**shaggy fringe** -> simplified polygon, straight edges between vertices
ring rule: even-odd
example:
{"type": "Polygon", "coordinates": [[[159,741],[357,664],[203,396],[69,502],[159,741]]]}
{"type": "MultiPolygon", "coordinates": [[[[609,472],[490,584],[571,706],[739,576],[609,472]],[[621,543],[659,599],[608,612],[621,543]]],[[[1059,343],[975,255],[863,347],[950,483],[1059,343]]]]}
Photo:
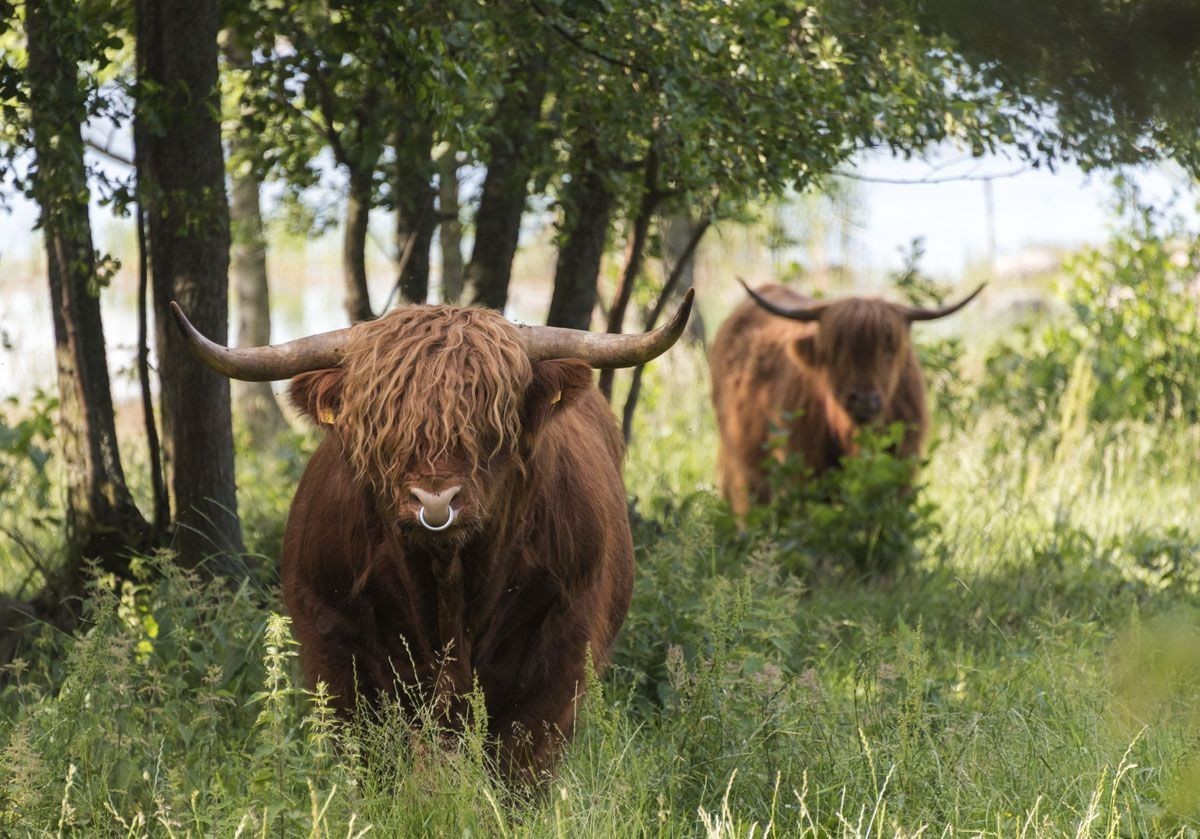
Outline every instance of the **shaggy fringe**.
{"type": "Polygon", "coordinates": [[[496,311],[439,306],[415,306],[397,310],[377,320],[357,325],[343,365],[345,375],[341,414],[337,423],[358,479],[369,481],[375,489],[397,488],[402,477],[424,467],[434,472],[448,454],[465,457],[467,462],[453,465],[467,469],[472,482],[496,456],[518,453],[523,397],[532,379],[532,367],[512,325],[496,311]]]}

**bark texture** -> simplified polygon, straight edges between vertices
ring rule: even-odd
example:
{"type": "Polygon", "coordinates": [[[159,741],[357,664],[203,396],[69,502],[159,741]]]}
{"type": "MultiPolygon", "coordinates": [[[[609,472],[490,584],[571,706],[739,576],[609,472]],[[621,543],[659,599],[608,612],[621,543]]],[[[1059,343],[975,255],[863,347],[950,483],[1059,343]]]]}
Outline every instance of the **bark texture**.
{"type": "MultiPolygon", "coordinates": [[[[262,346],[270,343],[271,334],[269,285],[267,265],[267,245],[264,234],[260,203],[260,180],[251,163],[256,152],[243,133],[235,128],[229,143],[234,166],[231,178],[230,216],[232,241],[231,276],[235,290],[237,315],[236,344],[241,347],[262,346]]],[[[232,383],[235,410],[255,445],[268,442],[287,429],[288,425],[269,382],[237,382],[232,383]]],[[[235,68],[247,68],[251,59],[247,49],[237,38],[237,33],[227,29],[223,47],[227,62],[235,68]]],[[[253,116],[253,111],[243,107],[240,114],[242,119],[253,116]]]]}
{"type": "Polygon", "coordinates": [[[439,236],[441,259],[441,296],[444,303],[458,303],[462,295],[464,280],[464,262],[462,254],[462,226],[460,215],[457,150],[451,147],[438,158],[438,196],[440,221],[439,236]]]}
{"type": "Polygon", "coordinates": [[[435,168],[431,157],[432,131],[428,125],[415,120],[407,128],[403,136],[397,138],[394,146],[396,150],[395,189],[397,225],[396,232],[396,252],[400,261],[398,283],[402,300],[409,303],[425,303],[428,299],[430,271],[430,253],[434,231],[437,226],[434,204],[435,193],[432,183],[435,168]]]}
{"type": "Polygon", "coordinates": [[[218,10],[216,0],[139,0],[137,7],[138,72],[143,94],[139,98],[141,180],[147,209],[165,450],[175,508],[175,541],[182,564],[218,574],[236,574],[245,567],[235,483],[229,382],[192,357],[167,308],[176,299],[198,329],[218,342],[227,343],[228,321],[229,218],[220,130],[217,57],[218,10]]]}
{"type": "Polygon", "coordinates": [[[535,156],[537,125],[546,90],[547,68],[544,56],[539,53],[524,58],[518,66],[496,110],[489,147],[486,176],[476,220],[476,233],[471,261],[465,273],[472,303],[502,310],[506,305],[512,265],[519,238],[520,227],[535,156]]]}
{"type": "Polygon", "coordinates": [[[118,447],[99,298],[100,286],[90,224],[87,181],[81,126],[86,117],[83,96],[75,71],[83,56],[72,54],[73,3],[68,0],[30,0],[26,5],[29,90],[36,167],[34,187],[46,251],[56,356],[61,419],[59,429],[67,494],[66,522],[69,562],[64,572],[66,589],[81,588],[82,559],[100,559],[110,570],[123,570],[126,550],[143,547],[150,531],[128,490],[118,447]]]}
{"type": "Polygon", "coordinates": [[[355,168],[350,171],[343,234],[342,261],[345,287],[344,306],[351,323],[372,319],[374,314],[370,301],[365,253],[369,224],[369,216],[373,201],[372,167],[355,168]]]}
{"type": "Polygon", "coordinates": [[[563,227],[564,239],[558,253],[552,297],[547,321],[548,325],[589,330],[597,299],[597,281],[614,201],[611,185],[601,172],[594,142],[581,143],[572,167],[573,175],[564,192],[563,206],[564,218],[563,227]]]}

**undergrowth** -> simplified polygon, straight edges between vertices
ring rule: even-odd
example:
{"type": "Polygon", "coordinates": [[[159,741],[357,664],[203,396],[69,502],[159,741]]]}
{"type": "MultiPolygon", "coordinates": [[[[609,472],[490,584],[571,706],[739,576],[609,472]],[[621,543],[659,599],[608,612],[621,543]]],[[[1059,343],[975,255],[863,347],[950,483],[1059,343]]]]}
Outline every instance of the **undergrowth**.
{"type": "MultiPolygon", "coordinates": [[[[786,545],[768,530],[738,534],[701,474],[706,449],[680,435],[677,446],[696,453],[694,490],[686,496],[660,497],[651,484],[630,487],[648,501],[636,527],[638,571],[633,605],[609,671],[585,701],[580,732],[557,776],[534,794],[508,789],[493,778],[478,728],[450,740],[433,723],[400,719],[399,709],[337,731],[325,701],[300,690],[292,643],[274,590],[247,585],[236,591],[197,580],[162,556],[146,559],[140,584],[96,580],[85,631],[71,640],[49,632],[8,670],[0,699],[0,833],[7,835],[381,835],[616,836],[908,835],[949,829],[970,835],[1185,835],[1198,828],[1196,739],[1200,734],[1200,616],[1195,611],[1197,534],[1171,500],[1197,480],[1193,430],[1097,429],[1070,453],[1055,439],[1008,446],[1009,419],[989,416],[968,432],[945,434],[924,473],[937,527],[916,537],[917,556],[882,579],[794,573],[786,545]],[[1141,504],[1113,520],[1107,500],[1137,497],[1141,504]]],[[[273,486],[245,500],[263,520],[282,515],[287,495],[273,486]]],[[[634,448],[630,472],[658,451],[657,444],[634,448]]]]}
{"type": "MultiPolygon", "coordinates": [[[[1097,415],[1114,406],[1089,365],[1046,392],[1018,391],[1012,401],[965,391],[954,373],[959,351],[941,353],[932,399],[941,408],[933,448],[911,491],[903,490],[912,465],[888,460],[889,437],[863,438],[864,454],[837,477],[793,484],[790,515],[778,508],[740,532],[713,488],[714,432],[700,356],[680,350],[664,357],[649,376],[626,467],[638,561],[633,603],[609,668],[583,701],[580,730],[556,775],[535,791],[507,788],[490,770],[481,723],[451,737],[429,712],[406,720],[397,706],[343,728],[333,722],[326,697],[300,688],[294,646],[271,582],[231,588],[204,582],[174,566],[169,553],[140,560],[137,581],[95,580],[83,629],[68,638],[46,627],[0,677],[0,836],[710,836],[1196,836],[1200,825],[1200,535],[1194,515],[1200,433],[1163,394],[1186,394],[1187,381],[1133,400],[1119,415],[1097,415]]],[[[241,505],[251,550],[274,562],[292,489],[314,440],[308,436],[285,439],[276,450],[239,455],[241,505]]],[[[29,575],[27,559],[8,545],[0,580],[10,593],[29,575]]],[[[54,506],[9,493],[0,523],[54,506]]],[[[9,434],[15,473],[24,482],[40,468],[9,434]]],[[[783,465],[780,483],[804,477],[783,465]]]]}

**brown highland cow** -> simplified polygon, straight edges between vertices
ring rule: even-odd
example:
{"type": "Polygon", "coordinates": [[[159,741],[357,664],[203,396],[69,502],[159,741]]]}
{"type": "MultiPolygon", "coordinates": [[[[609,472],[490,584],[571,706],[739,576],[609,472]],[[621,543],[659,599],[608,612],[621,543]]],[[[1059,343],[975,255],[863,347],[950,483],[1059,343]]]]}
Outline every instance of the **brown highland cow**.
{"type": "Polygon", "coordinates": [[[911,323],[944,317],[961,309],[982,290],[982,286],[957,304],[931,309],[900,305],[873,298],[854,297],[819,302],[781,286],[769,285],[755,291],[746,286],[750,298],[738,306],[717,332],[710,351],[713,399],[719,431],[718,476],[721,491],[740,520],[754,503],[766,503],[770,493],[764,463],[772,429],[787,429],[787,450],[800,455],[817,474],[836,466],[843,456],[854,453],[856,429],[866,424],[902,422],[908,427],[897,454],[903,457],[921,454],[929,423],[923,375],[910,340],[911,323]]]}
{"type": "Polygon", "coordinates": [[[571,736],[589,652],[597,668],[603,668],[630,601],[635,566],[621,468],[623,440],[607,404],[593,383],[592,369],[641,364],[669,349],[686,326],[692,292],[667,326],[646,335],[618,336],[544,327],[517,327],[492,310],[416,305],[355,326],[273,347],[228,350],[199,335],[175,306],[175,315],[199,358],[225,376],[251,380],[291,379],[291,400],[327,432],[302,476],[287,522],[281,565],[283,595],[300,647],[301,664],[309,687],[324,680],[343,715],[360,702],[396,697],[406,708],[431,700],[446,726],[459,726],[469,711],[464,697],[476,681],[482,690],[500,769],[524,779],[553,766],[563,740],[571,736]]]}

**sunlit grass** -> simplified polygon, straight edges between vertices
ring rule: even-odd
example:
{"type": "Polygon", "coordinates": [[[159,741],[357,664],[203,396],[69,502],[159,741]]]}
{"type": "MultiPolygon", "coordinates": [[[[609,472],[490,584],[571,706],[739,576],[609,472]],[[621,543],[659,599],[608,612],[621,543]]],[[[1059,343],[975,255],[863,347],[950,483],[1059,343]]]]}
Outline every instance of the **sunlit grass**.
{"type": "MultiPolygon", "coordinates": [[[[302,693],[276,593],[257,586],[233,592],[172,571],[97,597],[88,630],[70,642],[49,633],[11,669],[0,695],[0,834],[9,835],[94,835],[529,836],[1170,836],[1200,829],[1196,754],[1200,733],[1200,615],[1194,609],[1199,541],[1189,489],[1200,485],[1196,428],[1060,424],[1030,439],[1000,405],[942,419],[923,479],[939,526],[914,566],[869,582],[786,575],[770,534],[736,535],[713,491],[715,433],[700,353],[684,350],[653,366],[625,471],[639,514],[636,596],[610,671],[586,701],[581,730],[557,776],[533,796],[505,788],[491,776],[479,730],[448,746],[428,722],[421,732],[390,716],[335,736],[325,706],[302,693]]],[[[249,544],[272,560],[301,456],[292,441],[277,452],[240,455],[242,506],[249,544]]]]}

